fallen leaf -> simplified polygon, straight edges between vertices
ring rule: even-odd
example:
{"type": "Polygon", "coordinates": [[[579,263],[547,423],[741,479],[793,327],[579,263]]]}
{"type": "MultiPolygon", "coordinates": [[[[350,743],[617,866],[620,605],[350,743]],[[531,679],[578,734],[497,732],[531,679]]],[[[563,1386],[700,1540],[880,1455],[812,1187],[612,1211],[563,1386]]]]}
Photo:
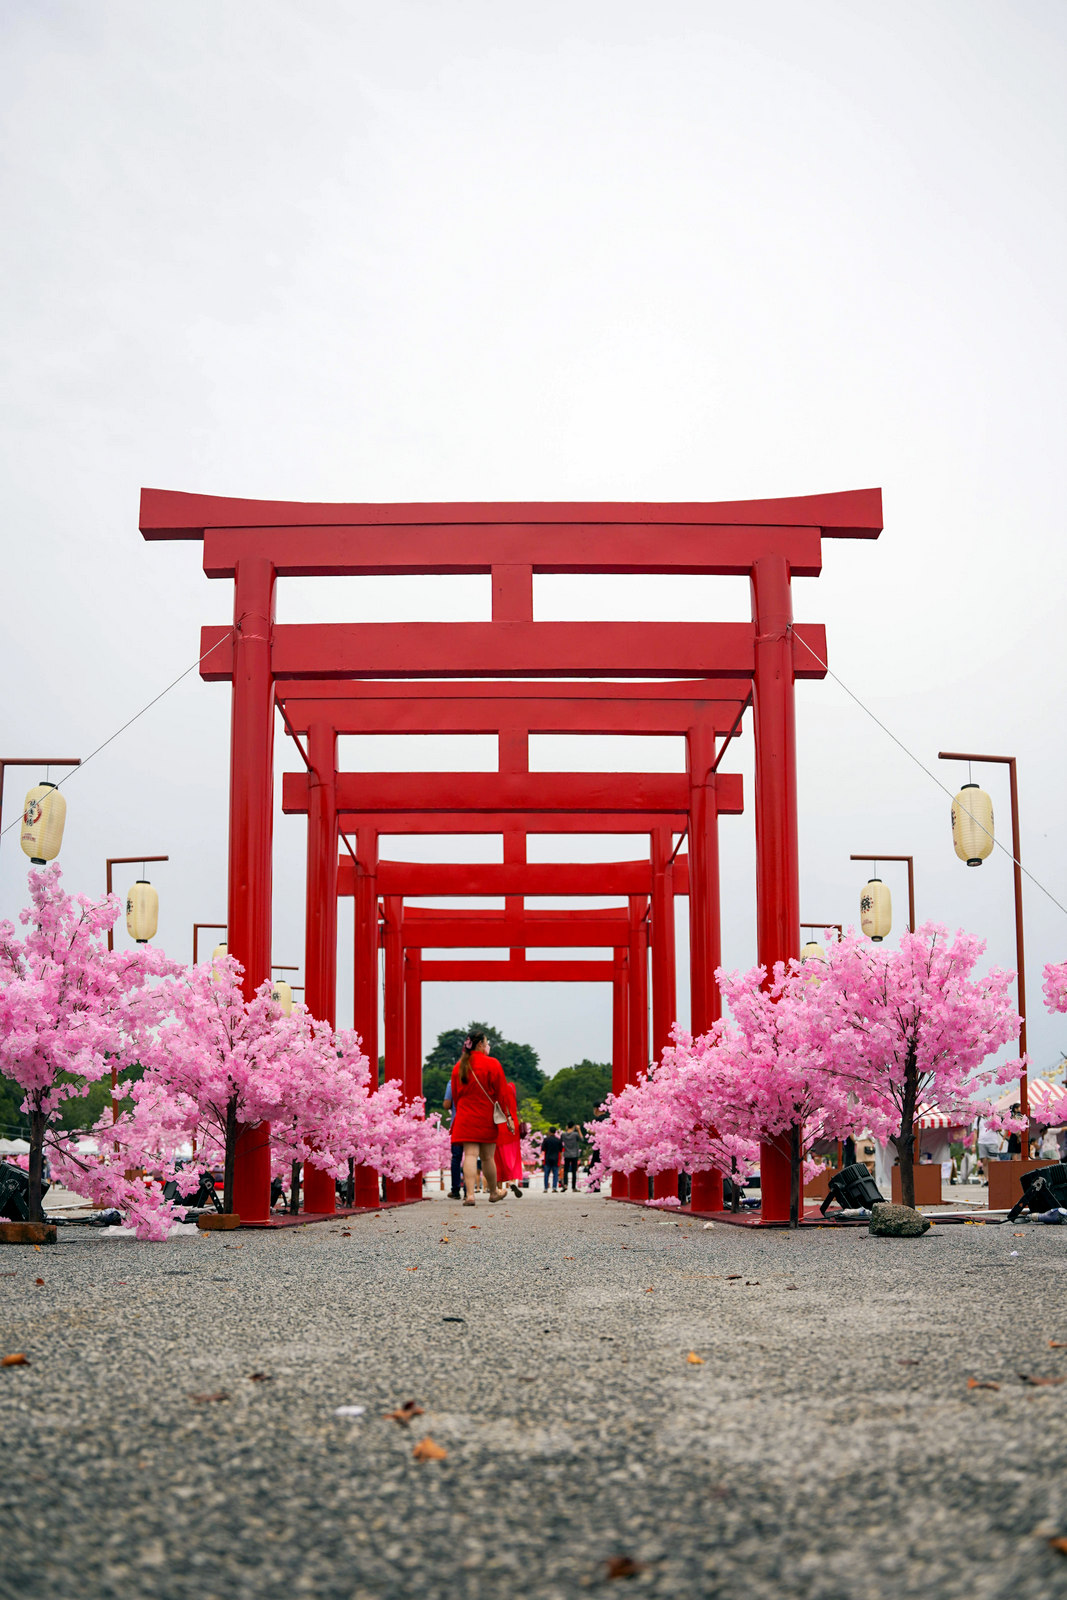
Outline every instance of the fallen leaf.
{"type": "Polygon", "coordinates": [[[654,1288],[652,1287],[648,1287],[645,1292],[648,1293],[652,1293],[654,1292],[654,1288]]]}
{"type": "Polygon", "coordinates": [[[39,1277],[35,1279],[35,1286],[44,1286],[45,1282],[46,1281],[42,1278],[39,1277]]]}
{"type": "Polygon", "coordinates": [[[197,1404],[215,1403],[225,1401],[229,1398],[227,1391],[218,1391],[210,1393],[193,1393],[189,1395],[190,1400],[197,1404]]]}
{"type": "Polygon", "coordinates": [[[1067,1537],[1057,1537],[1049,1540],[1048,1542],[1051,1548],[1064,1555],[1067,1556],[1067,1537]]]}
{"type": "Polygon", "coordinates": [[[415,1445],[413,1451],[413,1458],[418,1461],[437,1460],[443,1460],[447,1458],[447,1451],[433,1440],[431,1436],[427,1436],[415,1445]]]}
{"type": "Polygon", "coordinates": [[[606,1581],[612,1581],[617,1579],[634,1577],[645,1570],[645,1564],[636,1561],[628,1556],[613,1556],[606,1561],[606,1581]]]}
{"type": "Polygon", "coordinates": [[[448,1236],[442,1236],[439,1242],[443,1244],[449,1243],[450,1241],[448,1236]]]}
{"type": "Polygon", "coordinates": [[[745,1286],[760,1286],[760,1281],[758,1280],[748,1281],[750,1280],[745,1280],[745,1286]]]}
{"type": "Polygon", "coordinates": [[[476,1230],[480,1228],[480,1225],[474,1224],[469,1225],[472,1230],[476,1230]]]}
{"type": "Polygon", "coordinates": [[[980,1389],[999,1390],[1000,1386],[997,1382],[978,1380],[972,1376],[967,1379],[967,1389],[980,1389]]]}
{"type": "Polygon", "coordinates": [[[797,1292],[799,1286],[793,1285],[786,1285],[785,1287],[787,1291],[793,1292],[797,1292]]]}
{"type": "Polygon", "coordinates": [[[699,1357],[695,1352],[690,1351],[687,1356],[687,1363],[692,1365],[705,1364],[704,1358],[699,1357]]]}
{"type": "Polygon", "coordinates": [[[7,1355],[0,1359],[0,1367],[10,1367],[30,1364],[27,1356],[23,1353],[15,1353],[7,1355]]]}
{"type": "Polygon", "coordinates": [[[410,1272],[414,1272],[419,1270],[419,1266],[416,1264],[405,1269],[410,1272]]]}
{"type": "Polygon", "coordinates": [[[1048,1340],[1048,1348],[1054,1349],[1067,1348],[1067,1341],[1048,1340]]]}
{"type": "Polygon", "coordinates": [[[351,1237],[351,1231],[342,1231],[339,1237],[346,1238],[351,1237]]]}
{"type": "Polygon", "coordinates": [[[731,1281],[740,1279],[743,1276],[740,1274],[726,1274],[726,1281],[731,1281]]]}
{"type": "Polygon", "coordinates": [[[39,1244],[34,1244],[33,1248],[39,1253],[41,1248],[39,1244]]]}
{"type": "Polygon", "coordinates": [[[257,1371],[249,1375],[249,1381],[258,1382],[264,1382],[273,1381],[273,1376],[264,1372],[257,1371]]]}
{"type": "Polygon", "coordinates": [[[454,1315],[446,1315],[442,1317],[443,1322],[460,1323],[465,1323],[465,1317],[454,1315]]]}
{"type": "Polygon", "coordinates": [[[1020,1373],[1019,1377],[1023,1383],[1034,1386],[1057,1386],[1067,1382],[1067,1375],[1053,1376],[1043,1376],[1020,1373]]]}
{"type": "Polygon", "coordinates": [[[394,1420],[401,1426],[407,1427],[415,1417],[424,1414],[423,1408],[419,1407],[413,1399],[405,1402],[395,1411],[383,1415],[383,1420],[394,1420]]]}
{"type": "Polygon", "coordinates": [[[562,1259],[572,1261],[577,1258],[573,1256],[564,1256],[562,1259]]]}

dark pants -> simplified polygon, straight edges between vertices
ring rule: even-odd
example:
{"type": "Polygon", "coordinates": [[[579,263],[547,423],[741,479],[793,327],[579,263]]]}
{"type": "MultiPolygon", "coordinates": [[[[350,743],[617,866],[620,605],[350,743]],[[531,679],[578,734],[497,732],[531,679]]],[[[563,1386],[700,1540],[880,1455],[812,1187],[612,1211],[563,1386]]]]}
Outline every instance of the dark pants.
{"type": "Polygon", "coordinates": [[[464,1147],[463,1143],[452,1142],[451,1147],[451,1192],[456,1193],[462,1188],[462,1171],[464,1147]]]}
{"type": "Polygon", "coordinates": [[[547,1193],[551,1181],[551,1185],[554,1190],[558,1189],[559,1175],[559,1169],[558,1162],[550,1164],[546,1157],[543,1162],[544,1178],[544,1188],[547,1193]]]}
{"type": "Polygon", "coordinates": [[[564,1156],[564,1167],[563,1186],[566,1190],[568,1177],[570,1178],[571,1186],[572,1190],[576,1190],[576,1182],[579,1157],[572,1158],[564,1156]]]}

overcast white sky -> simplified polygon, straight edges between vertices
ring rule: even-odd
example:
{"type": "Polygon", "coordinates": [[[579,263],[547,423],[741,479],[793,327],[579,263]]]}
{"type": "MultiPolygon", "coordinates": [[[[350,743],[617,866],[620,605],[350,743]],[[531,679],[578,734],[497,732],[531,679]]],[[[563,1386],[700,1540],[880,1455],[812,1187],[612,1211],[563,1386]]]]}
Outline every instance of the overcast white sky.
{"type": "MultiPolygon", "coordinates": [[[[797,618],[826,621],[833,670],[930,766],[942,747],[1018,754],[1024,864],[1065,903],[1063,557],[1065,8],[1038,0],[805,0],[659,0],[292,2],[281,0],[8,0],[0,17],[4,391],[3,755],[86,754],[196,658],[200,623],[230,619],[231,586],[203,578],[198,544],[144,545],[136,529],[139,486],[309,500],[726,499],[883,486],[887,529],[877,544],[828,543],[823,578],[796,584],[797,618]]],[[[971,872],[951,852],[947,800],[833,682],[799,686],[802,915],[854,921],[864,871],[847,860],[853,849],[915,853],[919,913],[984,935],[997,962],[1015,966],[1010,863],[1000,854],[971,872]]],[[[229,694],[192,675],[71,782],[63,864],[70,886],[100,892],[106,855],[162,851],[160,943],[188,960],[193,920],[224,920],[229,694]]],[[[611,1052],[608,994],[588,988],[427,989],[425,1036],[477,1014],[536,1046],[548,1070],[611,1052]]],[[[488,579],[282,584],[278,614],[285,619],[489,616],[488,579]]],[[[736,618],[748,614],[745,583],[540,579],[537,616],[736,618]]],[[[1067,954],[1067,916],[1026,885],[1030,1045],[1038,1071],[1067,1049],[1067,1028],[1043,1011],[1040,967],[1067,954]]],[[[724,949],[729,966],[755,960],[751,816],[724,822],[724,949]]],[[[275,958],[303,961],[303,824],[277,819],[275,958]]],[[[585,751],[547,740],[538,765],[681,766],[680,747],[585,751]]],[[[486,752],[470,740],[431,752],[346,750],[349,765],[479,767],[486,752]]],[[[0,916],[24,901],[24,860],[12,832],[0,844],[0,916]]],[[[339,1021],[350,1018],[350,930],[344,929],[339,1021]]],[[[1006,777],[993,768],[986,781],[1007,839],[1006,777]]],[[[25,781],[9,771],[2,823],[15,821],[25,781]]],[[[474,856],[476,846],[429,842],[428,856],[474,856]]],[[[888,867],[901,926],[904,879],[888,867]]]]}

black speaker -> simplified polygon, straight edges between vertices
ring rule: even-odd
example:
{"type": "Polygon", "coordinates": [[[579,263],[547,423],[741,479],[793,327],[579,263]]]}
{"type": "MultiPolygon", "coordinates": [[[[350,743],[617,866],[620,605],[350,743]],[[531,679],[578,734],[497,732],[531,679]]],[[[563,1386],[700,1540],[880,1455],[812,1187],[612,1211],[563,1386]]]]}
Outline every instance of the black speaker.
{"type": "MultiPolygon", "coordinates": [[[[21,1168],[6,1162],[0,1162],[0,1218],[13,1221],[29,1221],[29,1185],[28,1174],[21,1168]]],[[[42,1180],[42,1198],[51,1186],[42,1180]]]]}
{"type": "Polygon", "coordinates": [[[820,1211],[825,1216],[830,1205],[835,1200],[842,1209],[872,1208],[875,1204],[884,1203],[884,1198],[864,1164],[856,1163],[844,1168],[830,1178],[828,1192],[822,1203],[820,1211]]]}
{"type": "Polygon", "coordinates": [[[1020,1180],[1023,1192],[1020,1198],[1008,1214],[1007,1221],[1013,1221],[1025,1209],[1036,1215],[1059,1208],[1067,1208],[1067,1164],[1057,1163],[1044,1168],[1035,1169],[1021,1174],[1020,1180]]]}

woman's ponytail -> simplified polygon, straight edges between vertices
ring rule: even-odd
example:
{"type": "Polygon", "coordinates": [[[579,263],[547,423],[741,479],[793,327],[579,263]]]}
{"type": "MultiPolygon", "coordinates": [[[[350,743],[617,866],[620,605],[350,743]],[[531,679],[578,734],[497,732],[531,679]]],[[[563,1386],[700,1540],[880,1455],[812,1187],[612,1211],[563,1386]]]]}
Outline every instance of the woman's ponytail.
{"type": "Polygon", "coordinates": [[[470,1059],[474,1046],[474,1040],[469,1035],[465,1038],[459,1064],[460,1080],[465,1083],[469,1080],[470,1072],[470,1059]]]}

